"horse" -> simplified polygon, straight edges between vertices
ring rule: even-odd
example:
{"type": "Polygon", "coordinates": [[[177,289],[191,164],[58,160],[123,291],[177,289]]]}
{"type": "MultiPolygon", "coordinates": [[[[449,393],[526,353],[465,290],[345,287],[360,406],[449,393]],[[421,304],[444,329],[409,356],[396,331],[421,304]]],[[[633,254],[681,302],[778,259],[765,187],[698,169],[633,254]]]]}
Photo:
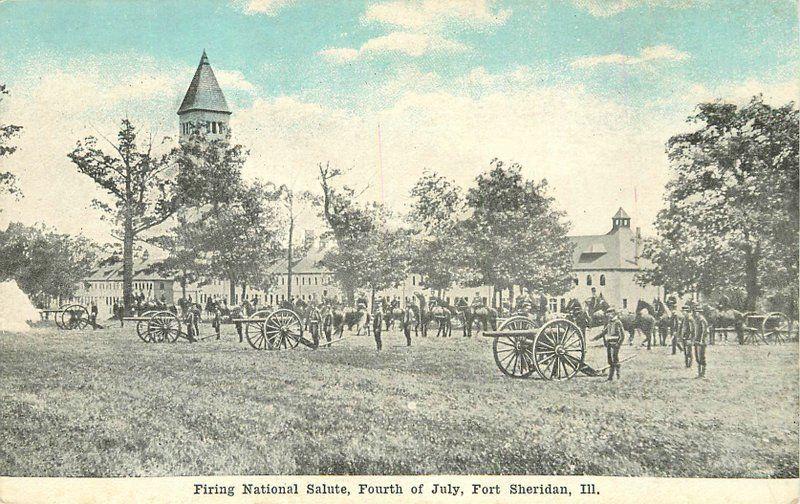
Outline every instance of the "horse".
{"type": "Polygon", "coordinates": [[[656,325],[661,346],[666,346],[667,338],[673,326],[673,312],[660,298],[654,298],[653,303],[654,312],[653,314],[656,319],[656,325]]]}
{"type": "Polygon", "coordinates": [[[635,313],[624,311],[619,315],[625,329],[629,331],[629,345],[632,345],[635,332],[637,328],[644,334],[646,339],[642,344],[646,344],[649,351],[654,340],[656,324],[655,309],[651,304],[641,298],[638,302],[635,313]]]}
{"type": "MultiPolygon", "coordinates": [[[[705,303],[702,307],[702,312],[709,324],[709,340],[713,345],[715,338],[715,331],[719,328],[733,328],[737,335],[737,340],[739,344],[744,344],[744,326],[745,318],[744,313],[732,308],[725,309],[712,306],[705,303]]],[[[727,331],[723,331],[725,340],[727,340],[727,331]]]]}
{"type": "Polygon", "coordinates": [[[601,299],[596,305],[590,308],[585,307],[578,299],[572,298],[566,305],[565,310],[568,319],[577,325],[586,335],[586,330],[590,328],[599,327],[605,325],[606,321],[605,311],[609,306],[605,299],[601,299]]]}
{"type": "Polygon", "coordinates": [[[438,326],[437,337],[446,337],[452,334],[451,318],[456,312],[454,308],[452,310],[440,299],[431,299],[432,304],[430,310],[432,321],[436,321],[438,326]]]}
{"type": "Polygon", "coordinates": [[[394,300],[390,303],[385,299],[381,300],[384,315],[386,332],[393,328],[395,321],[402,327],[404,323],[405,315],[405,310],[400,307],[399,300],[394,300]]]}
{"type": "Polygon", "coordinates": [[[496,309],[485,306],[469,306],[465,305],[458,308],[464,324],[464,337],[472,337],[473,324],[478,324],[477,330],[487,331],[490,326],[494,332],[497,328],[498,313],[496,309]]]}
{"type": "Polygon", "coordinates": [[[415,292],[413,296],[416,301],[411,305],[417,307],[417,321],[415,329],[416,334],[419,335],[420,329],[423,337],[427,337],[427,328],[432,319],[432,316],[424,295],[421,293],[415,292]]]}

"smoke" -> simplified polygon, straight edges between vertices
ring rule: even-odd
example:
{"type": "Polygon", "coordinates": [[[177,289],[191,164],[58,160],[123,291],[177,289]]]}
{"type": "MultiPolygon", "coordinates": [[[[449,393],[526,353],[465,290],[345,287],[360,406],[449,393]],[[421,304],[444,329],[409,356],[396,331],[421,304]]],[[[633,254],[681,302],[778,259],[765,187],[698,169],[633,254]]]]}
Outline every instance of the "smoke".
{"type": "Polygon", "coordinates": [[[0,332],[26,332],[32,327],[27,323],[35,321],[39,318],[39,312],[33,305],[27,296],[24,294],[15,281],[12,280],[0,283],[0,332]]]}

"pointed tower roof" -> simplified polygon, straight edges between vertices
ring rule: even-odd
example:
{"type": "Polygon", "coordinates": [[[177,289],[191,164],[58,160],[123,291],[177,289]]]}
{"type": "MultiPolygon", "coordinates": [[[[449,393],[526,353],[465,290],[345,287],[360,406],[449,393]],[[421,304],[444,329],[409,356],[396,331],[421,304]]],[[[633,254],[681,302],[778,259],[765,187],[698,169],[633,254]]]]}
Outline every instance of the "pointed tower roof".
{"type": "Polygon", "coordinates": [[[613,218],[615,219],[620,218],[626,219],[630,219],[629,215],[628,215],[622,207],[620,207],[617,212],[614,216],[613,218]]]}
{"type": "Polygon", "coordinates": [[[205,50],[204,49],[200,62],[179,109],[177,113],[178,115],[195,110],[203,110],[230,114],[231,112],[228,107],[223,93],[220,87],[208,60],[205,50]]]}

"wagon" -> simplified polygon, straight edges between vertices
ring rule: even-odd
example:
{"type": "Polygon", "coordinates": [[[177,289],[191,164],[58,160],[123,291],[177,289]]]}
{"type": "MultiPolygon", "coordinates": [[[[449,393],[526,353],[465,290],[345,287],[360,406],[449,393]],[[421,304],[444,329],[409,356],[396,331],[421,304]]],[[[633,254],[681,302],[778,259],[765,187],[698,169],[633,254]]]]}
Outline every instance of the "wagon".
{"type": "Polygon", "coordinates": [[[77,330],[84,329],[88,327],[101,328],[97,323],[92,321],[89,311],[84,305],[74,303],[62,305],[59,309],[53,310],[40,310],[42,315],[52,313],[54,322],[59,329],[66,330],[77,330]]]}
{"type": "Polygon", "coordinates": [[[504,320],[497,330],[484,332],[482,336],[493,338],[493,351],[495,363],[505,375],[515,378],[526,378],[534,373],[546,380],[564,380],[572,378],[579,373],[595,377],[603,370],[596,370],[585,364],[586,343],[584,333],[572,322],[565,319],[557,319],[549,321],[538,327],[530,317],[517,315],[504,320]]]}
{"type": "Polygon", "coordinates": [[[266,310],[261,310],[248,317],[233,319],[232,322],[243,325],[244,335],[251,347],[257,350],[278,350],[293,349],[301,345],[313,349],[340,341],[342,338],[321,343],[319,339],[321,316],[308,317],[305,323],[295,311],[285,308],[281,308],[274,311],[266,310]],[[311,339],[307,338],[305,334],[309,335],[311,339]]]}
{"type": "Polygon", "coordinates": [[[177,314],[170,311],[162,310],[153,310],[144,312],[138,316],[124,317],[123,320],[127,321],[136,322],[136,332],[138,337],[143,341],[147,343],[161,343],[166,342],[173,343],[180,339],[185,339],[188,341],[196,340],[198,335],[189,333],[188,331],[193,331],[188,317],[181,317],[177,314]]]}
{"type": "Polygon", "coordinates": [[[743,327],[744,339],[743,343],[757,344],[762,343],[783,343],[797,338],[797,327],[786,315],[780,312],[762,313],[749,312],[744,315],[744,322],[743,327]]]}

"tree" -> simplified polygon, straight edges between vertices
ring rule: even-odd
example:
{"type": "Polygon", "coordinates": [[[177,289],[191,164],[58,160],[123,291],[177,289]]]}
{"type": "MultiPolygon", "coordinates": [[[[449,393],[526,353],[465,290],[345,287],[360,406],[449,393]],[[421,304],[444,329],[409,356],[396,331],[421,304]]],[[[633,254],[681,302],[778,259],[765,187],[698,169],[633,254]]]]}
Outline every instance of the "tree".
{"type": "Polygon", "coordinates": [[[355,289],[361,285],[364,262],[364,258],[360,255],[361,243],[375,232],[375,220],[368,210],[357,206],[355,191],[346,186],[340,190],[333,187],[332,181],[341,175],[341,171],[328,165],[319,164],[320,182],[323,196],[316,202],[321,209],[321,216],[327,224],[337,246],[338,255],[327,257],[325,261],[327,266],[332,269],[346,297],[348,303],[353,303],[355,289]]]}
{"type": "Polygon", "coordinates": [[[130,313],[132,297],[133,263],[134,241],[144,232],[168,220],[178,208],[179,200],[175,197],[169,171],[171,164],[168,156],[158,157],[152,154],[153,144],[152,137],[141,149],[138,144],[136,127],[127,119],[123,119],[116,143],[108,141],[114,153],[108,154],[98,147],[96,138],[90,137],[78,142],[76,147],[68,156],[79,172],[89,177],[113,199],[112,205],[96,199],[93,204],[122,230],[123,254],[123,305],[126,313],[130,313]]]}
{"type": "Polygon", "coordinates": [[[228,281],[230,301],[234,300],[237,286],[241,286],[244,297],[247,285],[266,288],[271,280],[265,269],[273,263],[280,252],[280,221],[275,203],[281,193],[260,182],[246,183],[241,174],[248,153],[243,146],[231,143],[230,129],[225,139],[208,139],[201,128],[197,128],[170,154],[179,168],[176,180],[176,191],[182,204],[189,209],[189,216],[182,232],[191,236],[191,242],[198,258],[198,275],[205,279],[214,278],[228,281]]]}
{"type": "MultiPolygon", "coordinates": [[[[17,147],[6,143],[13,137],[19,133],[21,126],[10,124],[4,124],[0,121],[0,160],[5,156],[12,154],[16,151],[17,147]]],[[[7,171],[0,170],[0,195],[7,193],[19,195],[19,190],[16,184],[16,179],[15,175],[7,171]]],[[[2,102],[2,96],[9,94],[5,85],[0,84],[0,102],[2,102]]]]}
{"type": "Polygon", "coordinates": [[[295,191],[282,184],[277,190],[275,194],[282,204],[286,213],[288,224],[287,251],[287,290],[286,299],[292,300],[292,277],[294,261],[294,238],[295,220],[299,215],[297,211],[296,204],[315,200],[310,192],[306,191],[295,194],[295,191]]]}
{"type": "Polygon", "coordinates": [[[559,295],[570,289],[569,283],[573,245],[566,236],[570,224],[566,222],[564,212],[556,209],[554,199],[547,194],[547,182],[527,180],[521,175],[521,166],[516,163],[508,166],[496,159],[491,162],[491,170],[476,177],[475,185],[468,190],[466,201],[472,215],[464,221],[463,232],[470,248],[466,259],[469,266],[476,274],[470,285],[485,284],[492,285],[498,290],[518,285],[534,291],[559,295]]]}
{"type": "Polygon", "coordinates": [[[459,187],[452,181],[435,173],[425,173],[411,189],[412,206],[407,219],[413,230],[413,243],[411,247],[411,270],[421,275],[421,285],[440,294],[458,281],[467,279],[463,267],[467,254],[466,240],[462,233],[462,222],[467,210],[465,199],[459,187]]]}
{"type": "Polygon", "coordinates": [[[164,276],[171,277],[180,283],[182,299],[186,299],[186,288],[188,284],[196,282],[199,278],[199,272],[201,268],[197,251],[198,239],[194,232],[194,228],[190,223],[185,211],[176,215],[176,224],[165,234],[148,238],[147,243],[153,245],[169,254],[163,259],[155,262],[148,267],[148,272],[154,271],[164,276]]]}
{"type": "Polygon", "coordinates": [[[779,293],[796,309],[798,267],[798,112],[793,103],[773,109],[758,96],[742,107],[717,101],[698,105],[698,113],[687,120],[699,127],[691,132],[674,136],[667,142],[667,153],[674,176],[666,186],[665,203],[656,220],[657,237],[648,243],[643,251],[656,267],[642,279],[668,285],[678,291],[696,290],[706,295],[739,287],[745,291],[747,309],[756,309],[756,302],[764,292],[779,293]]]}
{"type": "Polygon", "coordinates": [[[82,236],[73,237],[66,234],[61,234],[42,225],[28,226],[18,223],[11,223],[5,231],[0,233],[0,280],[15,279],[22,290],[38,304],[44,307],[53,298],[61,299],[73,296],[81,279],[87,276],[94,266],[100,249],[96,244],[82,236]]]}
{"type": "Polygon", "coordinates": [[[373,204],[362,210],[364,216],[370,220],[370,230],[362,235],[344,237],[334,250],[327,252],[324,258],[325,265],[334,272],[334,277],[343,285],[367,288],[371,293],[371,302],[374,302],[375,292],[397,286],[405,280],[408,271],[410,238],[408,230],[400,228],[391,229],[388,222],[390,215],[381,205],[373,204]]]}

